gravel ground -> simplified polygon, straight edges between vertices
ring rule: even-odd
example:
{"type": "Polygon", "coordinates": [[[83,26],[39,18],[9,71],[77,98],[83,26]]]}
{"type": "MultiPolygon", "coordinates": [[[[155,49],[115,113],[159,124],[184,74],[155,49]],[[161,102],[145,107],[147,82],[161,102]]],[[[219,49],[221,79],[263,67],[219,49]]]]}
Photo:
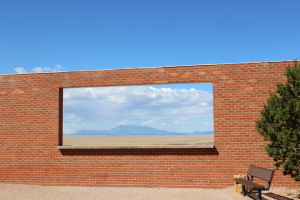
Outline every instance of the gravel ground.
{"type": "MultiPolygon", "coordinates": [[[[235,193],[235,189],[233,186],[228,188],[222,189],[180,188],[160,188],[128,187],[92,187],[70,186],[48,186],[32,185],[8,184],[0,183],[0,200],[55,200],[59,199],[68,200],[98,200],[96,199],[105,200],[177,200],[248,200],[252,199],[235,193]]],[[[277,188],[272,187],[269,191],[263,193],[272,193],[278,195],[285,196],[284,200],[296,199],[297,189],[277,188]]],[[[273,198],[263,195],[264,199],[280,199],[278,198],[273,198]]]]}

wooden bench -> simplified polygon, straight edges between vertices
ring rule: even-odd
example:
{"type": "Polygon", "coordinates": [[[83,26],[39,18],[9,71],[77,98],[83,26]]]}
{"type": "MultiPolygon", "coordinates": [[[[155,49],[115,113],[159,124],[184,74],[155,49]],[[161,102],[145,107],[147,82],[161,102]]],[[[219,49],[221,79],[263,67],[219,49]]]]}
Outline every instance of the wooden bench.
{"type": "Polygon", "coordinates": [[[234,181],[239,184],[242,184],[242,188],[243,194],[245,197],[246,193],[245,187],[251,188],[253,190],[257,190],[258,192],[258,194],[259,200],[261,200],[261,191],[264,190],[269,190],[274,174],[274,170],[272,170],[255,166],[251,165],[250,164],[247,175],[249,176],[249,180],[248,180],[241,178],[234,178],[234,181]],[[267,186],[264,186],[253,182],[254,177],[259,178],[268,182],[267,186]]]}

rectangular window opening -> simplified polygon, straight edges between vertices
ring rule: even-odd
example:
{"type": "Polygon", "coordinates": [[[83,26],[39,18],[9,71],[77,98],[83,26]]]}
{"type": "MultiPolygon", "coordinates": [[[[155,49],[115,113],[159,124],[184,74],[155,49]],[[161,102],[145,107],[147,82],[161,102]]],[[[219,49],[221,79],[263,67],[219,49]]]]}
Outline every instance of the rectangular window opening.
{"type": "Polygon", "coordinates": [[[120,86],[104,87],[68,88],[63,88],[63,128],[62,141],[63,145],[58,148],[157,148],[213,148],[214,140],[213,98],[213,83],[186,83],[184,84],[150,85],[120,86]]]}

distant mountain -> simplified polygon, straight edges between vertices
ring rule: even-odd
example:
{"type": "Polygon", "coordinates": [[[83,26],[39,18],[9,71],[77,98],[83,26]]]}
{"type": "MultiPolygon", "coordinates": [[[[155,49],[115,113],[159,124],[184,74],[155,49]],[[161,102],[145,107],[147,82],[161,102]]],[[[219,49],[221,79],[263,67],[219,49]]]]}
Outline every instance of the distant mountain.
{"type": "Polygon", "coordinates": [[[202,135],[207,135],[214,134],[214,131],[196,131],[192,133],[189,134],[202,135]]]}
{"type": "Polygon", "coordinates": [[[72,134],[70,135],[192,135],[190,134],[199,135],[209,135],[215,133],[212,131],[206,131],[200,132],[202,131],[196,131],[192,133],[187,133],[171,132],[169,131],[156,129],[148,126],[125,125],[124,125],[119,126],[109,130],[79,130],[72,134]]]}

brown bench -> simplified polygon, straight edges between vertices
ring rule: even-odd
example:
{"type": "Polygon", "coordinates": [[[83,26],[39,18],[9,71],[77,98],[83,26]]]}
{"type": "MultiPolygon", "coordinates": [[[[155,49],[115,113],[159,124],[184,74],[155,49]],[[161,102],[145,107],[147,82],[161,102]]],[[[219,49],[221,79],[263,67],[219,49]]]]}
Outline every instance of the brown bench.
{"type": "Polygon", "coordinates": [[[249,180],[248,180],[241,178],[234,178],[234,181],[239,184],[243,184],[242,185],[243,194],[245,197],[246,193],[245,187],[247,187],[253,190],[257,190],[259,199],[261,200],[261,191],[264,190],[269,190],[274,174],[274,170],[272,170],[255,166],[251,165],[250,164],[247,174],[249,178],[249,180]],[[254,177],[259,178],[268,182],[267,186],[264,186],[253,182],[253,179],[254,177]]]}

